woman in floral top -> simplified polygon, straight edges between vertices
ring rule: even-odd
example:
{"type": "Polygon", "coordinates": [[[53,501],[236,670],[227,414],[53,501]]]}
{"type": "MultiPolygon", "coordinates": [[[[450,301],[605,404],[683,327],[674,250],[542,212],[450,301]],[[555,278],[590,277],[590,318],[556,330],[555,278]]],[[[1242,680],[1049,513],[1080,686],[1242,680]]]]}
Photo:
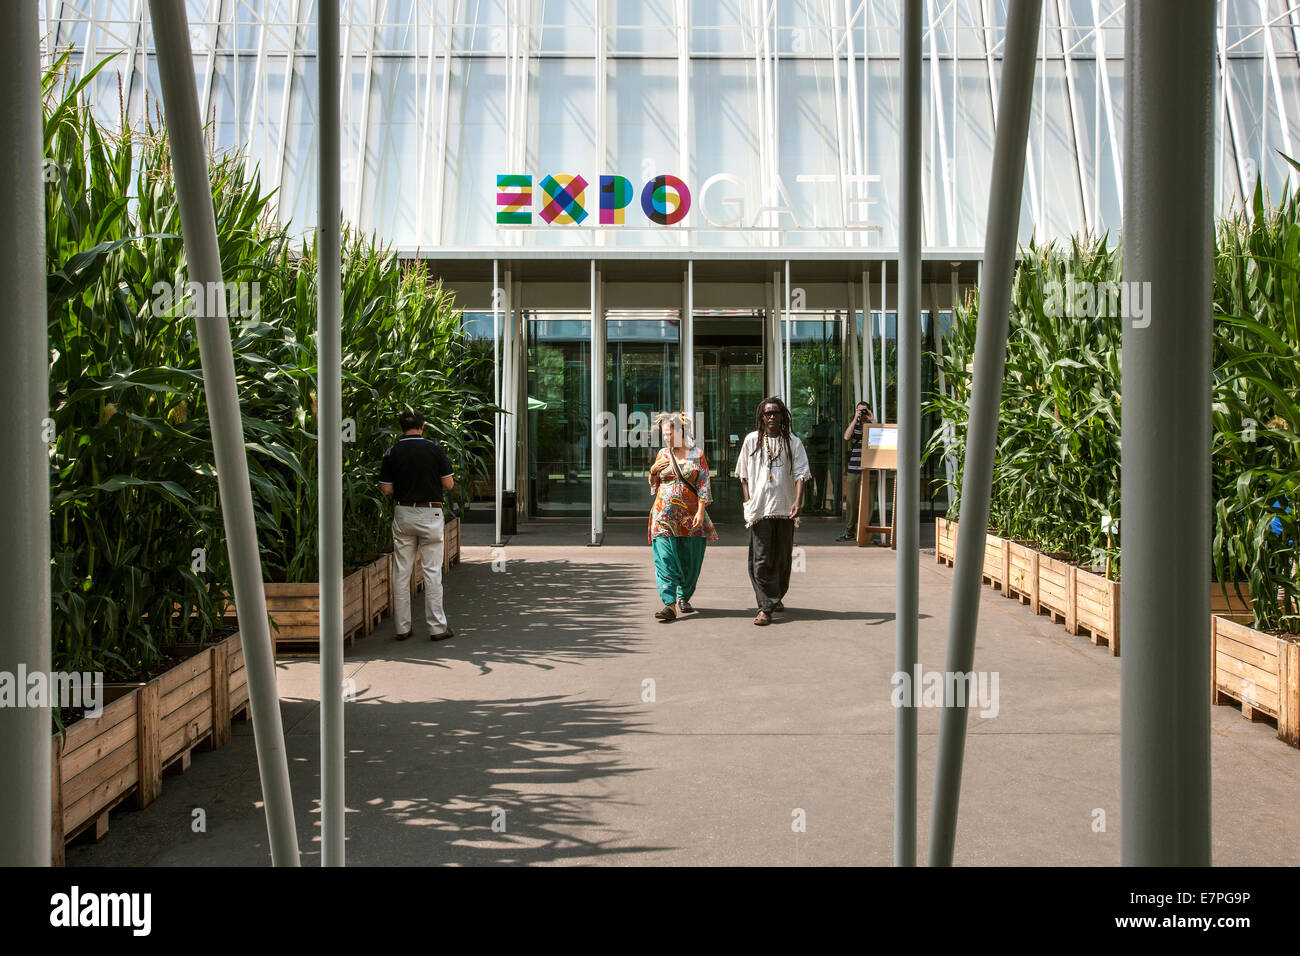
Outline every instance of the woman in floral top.
{"type": "Polygon", "coordinates": [[[656,419],[664,444],[650,470],[649,480],[655,499],[650,512],[648,537],[653,549],[657,586],[665,607],[654,616],[664,623],[674,620],[678,613],[690,613],[695,610],[690,604],[701,571],[706,540],[716,541],[718,536],[705,508],[711,500],[708,465],[701,451],[688,446],[689,419],[683,413],[662,414],[656,419]]]}

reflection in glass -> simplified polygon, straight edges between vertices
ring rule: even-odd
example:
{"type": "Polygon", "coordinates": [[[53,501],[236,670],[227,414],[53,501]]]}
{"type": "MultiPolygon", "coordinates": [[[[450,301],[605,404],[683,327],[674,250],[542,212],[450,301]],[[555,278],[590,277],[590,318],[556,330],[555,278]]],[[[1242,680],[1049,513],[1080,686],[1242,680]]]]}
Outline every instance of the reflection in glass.
{"type": "Polygon", "coordinates": [[[609,515],[644,515],[650,506],[648,471],[661,444],[657,432],[650,426],[658,412],[679,410],[681,387],[679,321],[675,311],[670,316],[652,317],[642,313],[613,319],[607,315],[606,388],[606,411],[612,426],[601,430],[597,437],[607,441],[606,459],[608,472],[607,497],[609,515]]]}
{"type": "Polygon", "coordinates": [[[813,480],[804,488],[804,514],[836,514],[840,510],[842,491],[843,444],[842,400],[843,358],[840,317],[836,312],[817,315],[800,314],[792,320],[790,334],[790,407],[793,431],[805,445],[813,480]]]}
{"type": "Polygon", "coordinates": [[[527,395],[529,499],[537,516],[589,515],[591,502],[590,365],[590,317],[582,314],[526,313],[528,334],[528,382],[527,395]]]}

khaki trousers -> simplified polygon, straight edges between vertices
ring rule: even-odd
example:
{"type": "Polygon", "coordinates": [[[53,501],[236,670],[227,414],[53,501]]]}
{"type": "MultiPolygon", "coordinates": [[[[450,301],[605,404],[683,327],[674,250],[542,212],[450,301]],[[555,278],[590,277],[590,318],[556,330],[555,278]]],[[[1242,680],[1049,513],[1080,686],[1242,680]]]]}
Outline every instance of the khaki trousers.
{"type": "Polygon", "coordinates": [[[411,591],[411,576],[417,563],[417,554],[424,579],[425,617],[430,636],[443,634],[449,629],[443,608],[442,568],[444,552],[444,522],[442,509],[397,505],[392,526],[393,531],[396,578],[394,585],[394,614],[397,633],[407,633],[412,630],[411,591]]]}

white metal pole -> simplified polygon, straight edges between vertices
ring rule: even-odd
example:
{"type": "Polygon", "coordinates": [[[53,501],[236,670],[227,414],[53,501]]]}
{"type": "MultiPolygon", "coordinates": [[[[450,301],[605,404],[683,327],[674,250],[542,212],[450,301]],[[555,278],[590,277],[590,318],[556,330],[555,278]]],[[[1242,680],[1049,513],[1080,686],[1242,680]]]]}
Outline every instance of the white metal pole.
{"type": "Polygon", "coordinates": [[[320,618],[321,782],[322,866],[345,865],[345,766],[343,688],[343,551],[341,352],[341,220],[339,0],[318,0],[319,205],[318,214],[318,472],[320,618]]]}
{"type": "Polygon", "coordinates": [[[604,443],[600,439],[600,424],[605,403],[605,351],[604,346],[605,332],[598,285],[600,276],[593,258],[590,262],[591,356],[589,446],[591,466],[591,545],[599,545],[603,536],[605,453],[604,443]]]}
{"type": "Polygon", "coordinates": [[[1125,211],[1122,256],[1126,297],[1146,303],[1146,313],[1122,319],[1122,600],[1126,641],[1121,661],[1121,778],[1124,864],[1132,866],[1210,866],[1212,857],[1210,692],[1207,569],[1211,563],[1211,446],[1213,234],[1214,3],[1210,0],[1130,0],[1126,10],[1125,63],[1125,211]]]}
{"type": "MultiPolygon", "coordinates": [[[[5,528],[5,547],[0,550],[0,588],[7,619],[0,641],[0,670],[11,674],[51,672],[50,488],[47,310],[46,289],[45,189],[42,171],[42,111],[39,19],[37,5],[21,1],[0,6],[0,134],[0,176],[9,197],[0,211],[0,287],[5,290],[7,315],[0,327],[0,382],[5,413],[0,418],[0,433],[6,453],[0,461],[0,527],[5,528]]],[[[0,708],[0,764],[7,776],[0,797],[0,866],[49,866],[51,862],[51,718],[49,706],[0,708]]]]}
{"type": "Polygon", "coordinates": [[[785,343],[784,366],[784,399],[788,407],[793,403],[791,376],[791,326],[792,322],[791,307],[791,296],[790,263],[788,258],[785,262],[785,343]]]}
{"type": "MultiPolygon", "coordinates": [[[[229,329],[223,295],[199,296],[196,321],[234,593],[245,659],[255,740],[273,865],[298,866],[300,861],[273,655],[229,329]],[[206,315],[208,298],[216,304],[216,315],[206,315]]],[[[202,137],[185,5],[174,0],[150,0],[158,63],[190,281],[210,290],[223,286],[207,161],[202,137]]],[[[324,427],[341,428],[337,420],[324,427]]]]}
{"type": "MultiPolygon", "coordinates": [[[[966,448],[945,674],[973,673],[985,533],[987,526],[1005,357],[1030,118],[1035,60],[1033,53],[1042,7],[1041,0],[1014,0],[1009,8],[984,257],[988,282],[981,292],[970,414],[970,431],[966,448]]],[[[929,865],[952,865],[970,701],[945,700],[941,721],[928,854],[929,865]]]]}
{"type": "Polygon", "coordinates": [[[495,527],[494,546],[502,545],[502,533],[503,492],[502,459],[503,453],[501,401],[502,395],[500,335],[501,337],[501,301],[503,294],[499,279],[499,261],[494,258],[491,298],[493,321],[493,401],[498,410],[493,414],[494,434],[494,511],[495,527]]]}
{"type": "MultiPolygon", "coordinates": [[[[678,326],[680,339],[679,350],[681,365],[682,399],[682,411],[689,415],[694,415],[694,353],[693,330],[693,260],[688,260],[686,269],[684,273],[683,312],[678,326]]],[[[694,424],[698,432],[701,422],[696,420],[694,424]]]]}
{"type": "MultiPolygon", "coordinates": [[[[922,12],[921,0],[907,0],[904,6],[901,43],[902,79],[900,226],[898,340],[898,419],[896,527],[896,673],[914,675],[918,658],[921,377],[920,306],[921,276],[921,146],[922,12]]],[[[895,709],[895,790],[894,865],[914,866],[916,862],[917,768],[917,709],[910,700],[895,709]]],[[[932,70],[937,70],[937,54],[932,33],[932,70]]]]}

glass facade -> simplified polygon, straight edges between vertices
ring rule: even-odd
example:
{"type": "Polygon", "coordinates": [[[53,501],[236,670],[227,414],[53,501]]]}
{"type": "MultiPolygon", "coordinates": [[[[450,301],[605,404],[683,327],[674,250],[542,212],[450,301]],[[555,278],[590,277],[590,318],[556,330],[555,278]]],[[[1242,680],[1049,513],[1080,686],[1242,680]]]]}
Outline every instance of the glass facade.
{"type": "MultiPolygon", "coordinates": [[[[899,138],[898,0],[378,0],[343,0],[343,195],[345,215],[364,232],[376,231],[400,251],[642,248],[834,250],[896,248],[899,138]],[[681,223],[659,226],[642,213],[641,190],[661,173],[679,177],[692,197],[681,223]],[[586,184],[582,222],[547,221],[541,214],[546,175],[580,175],[586,184]],[[531,176],[534,213],[526,226],[497,223],[498,174],[531,176]],[[625,177],[633,193],[623,223],[601,223],[597,214],[601,175],[625,177]]],[[[313,0],[187,0],[197,88],[214,147],[244,151],[281,195],[278,214],[300,232],[315,226],[316,6],[313,0]]],[[[1119,0],[1057,0],[1044,5],[1021,228],[1021,240],[1120,229],[1125,5],[1119,0]]],[[[924,3],[924,247],[977,253],[982,248],[1007,0],[951,0],[924,3]]],[[[1251,195],[1257,177],[1276,195],[1296,174],[1279,153],[1295,156],[1300,133],[1300,9],[1284,0],[1219,0],[1216,158],[1218,207],[1223,210],[1251,195]]],[[[111,125],[123,106],[136,124],[161,99],[147,5],[137,0],[42,0],[46,53],[68,51],[74,73],[113,57],[88,90],[93,108],[111,125]]]]}
{"type": "MultiPolygon", "coordinates": [[[[716,519],[736,520],[740,497],[729,476],[760,397],[785,396],[815,470],[807,510],[832,514],[842,509],[843,428],[859,396],[885,421],[896,421],[901,4],[890,0],[342,0],[343,215],[408,258],[430,258],[466,312],[465,329],[500,358],[487,390],[501,389],[500,491],[514,492],[527,515],[596,517],[645,514],[645,474],[659,441],[646,427],[655,412],[688,404],[713,472],[716,519]]],[[[213,149],[244,153],[277,196],[275,212],[298,235],[316,227],[318,93],[315,0],[187,0],[197,91],[213,149]]],[[[1119,232],[1122,221],[1125,4],[1120,0],[1055,0],[1044,4],[1019,227],[1022,242],[1119,232]]],[[[982,254],[1008,0],[927,0],[923,7],[923,347],[934,349],[982,254]]],[[[1221,0],[1217,3],[1216,204],[1221,213],[1248,200],[1258,182],[1276,196],[1300,175],[1285,159],[1300,152],[1300,9],[1284,0],[1221,0]]],[[[73,76],[111,60],[86,89],[91,108],[111,128],[124,111],[136,127],[161,101],[147,4],[139,0],[41,0],[46,57],[67,53],[73,76]]],[[[922,510],[943,513],[948,462],[933,457],[923,466],[922,510]]],[[[922,396],[944,387],[926,360],[922,396]]]]}

